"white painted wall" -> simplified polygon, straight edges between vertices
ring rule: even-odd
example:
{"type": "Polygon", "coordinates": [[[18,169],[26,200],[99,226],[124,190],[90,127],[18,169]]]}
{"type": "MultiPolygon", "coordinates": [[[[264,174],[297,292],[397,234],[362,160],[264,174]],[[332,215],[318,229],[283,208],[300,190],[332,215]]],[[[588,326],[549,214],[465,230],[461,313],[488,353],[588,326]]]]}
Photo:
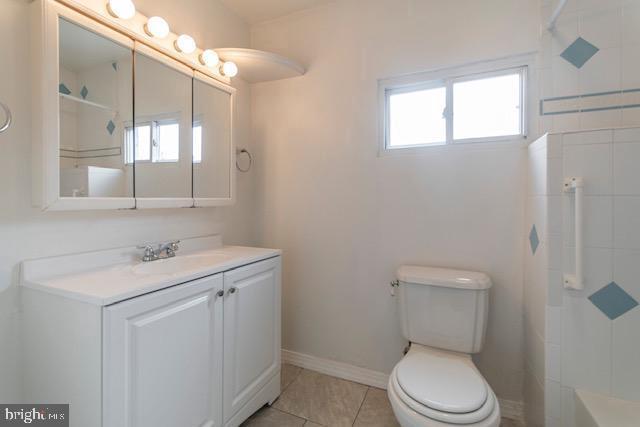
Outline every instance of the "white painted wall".
{"type": "MultiPolygon", "coordinates": [[[[10,106],[14,115],[14,123],[10,130],[0,135],[0,257],[0,402],[16,402],[20,400],[21,388],[19,329],[18,263],[23,259],[128,245],[144,242],[188,237],[222,232],[229,243],[253,244],[252,175],[238,175],[238,203],[235,208],[96,212],[56,212],[42,213],[31,207],[30,82],[28,78],[29,56],[29,34],[28,2],[23,0],[3,0],[0,5],[0,67],[2,74],[0,81],[0,100],[10,106]]],[[[144,13],[165,15],[176,30],[189,31],[195,36],[199,44],[217,47],[230,45],[247,46],[249,38],[248,28],[236,17],[217,3],[205,0],[187,0],[179,2],[148,0],[137,0],[136,3],[144,13]]],[[[250,116],[249,87],[239,79],[233,82],[238,87],[236,133],[240,145],[249,145],[248,132],[250,116]]],[[[86,0],[87,4],[105,5],[101,0],[86,0]]]]}
{"type": "Polygon", "coordinates": [[[522,270],[525,148],[518,145],[495,147],[457,147],[411,156],[377,156],[377,79],[537,50],[539,7],[538,0],[436,1],[386,0],[343,0],[252,27],[252,47],[283,53],[304,62],[309,72],[304,77],[252,86],[252,125],[258,183],[260,244],[284,249],[283,346],[287,349],[389,373],[402,354],[403,342],[393,300],[387,289],[398,265],[411,263],[474,269],[489,272],[495,284],[491,294],[491,311],[485,350],[475,358],[481,370],[501,398],[521,400],[523,375],[522,270]]]}

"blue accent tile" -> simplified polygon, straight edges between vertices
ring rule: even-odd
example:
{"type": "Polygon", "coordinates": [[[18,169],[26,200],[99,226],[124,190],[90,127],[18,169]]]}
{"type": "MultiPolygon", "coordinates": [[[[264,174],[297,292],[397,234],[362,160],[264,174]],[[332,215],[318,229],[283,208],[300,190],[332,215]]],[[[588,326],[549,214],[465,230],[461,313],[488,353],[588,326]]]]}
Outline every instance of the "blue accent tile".
{"type": "Polygon", "coordinates": [[[562,52],[560,56],[572,64],[577,68],[580,68],[600,50],[595,46],[581,37],[578,37],[575,41],[562,52]]]}
{"type": "Polygon", "coordinates": [[[114,62],[111,64],[113,69],[115,70],[113,71],[117,71],[118,70],[118,66],[117,62],[114,62]]]}
{"type": "Polygon", "coordinates": [[[109,120],[109,121],[106,128],[111,136],[112,134],[113,136],[113,132],[114,132],[116,127],[112,120],[109,120]]]}
{"type": "Polygon", "coordinates": [[[70,95],[71,93],[71,89],[70,91],[64,83],[60,83],[59,86],[59,92],[66,95],[70,95]]]}
{"type": "Polygon", "coordinates": [[[638,305],[638,302],[614,282],[613,282],[589,296],[589,300],[608,317],[613,320],[621,316],[638,305]]]}
{"type": "Polygon", "coordinates": [[[85,85],[83,86],[80,93],[83,99],[86,99],[89,92],[85,85]]]}
{"type": "Polygon", "coordinates": [[[534,224],[530,232],[529,237],[530,244],[531,246],[532,253],[534,256],[536,252],[540,242],[539,243],[539,238],[535,224],[534,224]]]}

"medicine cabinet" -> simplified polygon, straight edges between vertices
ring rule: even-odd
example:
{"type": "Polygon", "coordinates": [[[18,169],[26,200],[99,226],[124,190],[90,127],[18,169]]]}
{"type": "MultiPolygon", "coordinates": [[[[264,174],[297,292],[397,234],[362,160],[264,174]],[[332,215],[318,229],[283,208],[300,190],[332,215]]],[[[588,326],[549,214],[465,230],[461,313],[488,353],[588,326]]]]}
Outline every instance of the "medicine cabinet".
{"type": "Polygon", "coordinates": [[[234,89],[225,83],[167,55],[128,31],[120,31],[106,20],[97,19],[54,0],[35,0],[32,5],[32,27],[34,138],[33,142],[34,204],[46,210],[123,209],[218,206],[234,203],[235,152],[232,131],[234,89]]]}

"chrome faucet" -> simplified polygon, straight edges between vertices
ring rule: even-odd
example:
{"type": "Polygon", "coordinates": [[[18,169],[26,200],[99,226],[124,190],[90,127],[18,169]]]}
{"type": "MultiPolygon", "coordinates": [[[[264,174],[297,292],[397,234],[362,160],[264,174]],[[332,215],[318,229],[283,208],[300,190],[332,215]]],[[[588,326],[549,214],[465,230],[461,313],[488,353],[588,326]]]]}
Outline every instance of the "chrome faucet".
{"type": "Polygon", "coordinates": [[[181,241],[177,240],[166,243],[161,243],[154,247],[154,245],[150,244],[139,246],[136,247],[139,249],[144,249],[144,254],[142,258],[142,262],[147,262],[174,257],[176,252],[179,248],[178,244],[181,241]]]}

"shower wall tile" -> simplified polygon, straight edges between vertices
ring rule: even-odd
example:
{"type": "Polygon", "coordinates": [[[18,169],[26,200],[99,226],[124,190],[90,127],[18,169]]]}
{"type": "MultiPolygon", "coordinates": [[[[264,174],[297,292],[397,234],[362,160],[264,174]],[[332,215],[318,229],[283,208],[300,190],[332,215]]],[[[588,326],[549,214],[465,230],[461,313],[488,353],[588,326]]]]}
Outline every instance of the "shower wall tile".
{"type": "MultiPolygon", "coordinates": [[[[584,196],[584,243],[586,247],[612,248],[613,242],[612,234],[613,224],[613,196],[584,196]]],[[[574,199],[566,194],[563,200],[563,238],[566,245],[572,245],[575,240],[574,225],[574,199]]]]}
{"type": "MultiPolygon", "coordinates": [[[[597,291],[606,285],[613,281],[613,250],[605,248],[584,248],[583,270],[585,289],[582,293],[583,297],[589,295],[597,291]]],[[[563,263],[565,272],[571,272],[575,271],[575,251],[574,247],[564,247],[563,263]]]]}
{"type": "Polygon", "coordinates": [[[562,233],[563,220],[562,209],[564,196],[547,196],[547,221],[548,233],[561,235],[562,233]]]}
{"type": "Polygon", "coordinates": [[[562,195],[564,187],[563,176],[563,161],[561,157],[557,158],[548,158],[546,167],[547,171],[546,188],[546,195],[554,195],[558,196],[562,195]]]}
{"type": "Polygon", "coordinates": [[[621,46],[622,13],[621,9],[606,7],[598,7],[581,11],[579,14],[579,27],[581,36],[601,49],[621,46]]]}
{"type": "Polygon", "coordinates": [[[638,369],[638,362],[640,359],[640,327],[640,309],[634,309],[621,316],[613,321],[612,352],[612,394],[616,397],[627,399],[640,401],[640,369],[638,369]]]}
{"type": "Polygon", "coordinates": [[[547,427],[550,427],[549,420],[556,423],[555,425],[560,425],[560,420],[562,416],[561,409],[562,411],[561,401],[562,397],[561,392],[561,386],[559,381],[548,380],[545,385],[545,404],[547,419],[547,427]]]}
{"type": "Polygon", "coordinates": [[[561,345],[562,341],[562,308],[560,307],[546,306],[546,340],[548,344],[561,345]]]}
{"type": "Polygon", "coordinates": [[[587,145],[569,145],[564,148],[563,172],[565,176],[570,177],[575,176],[584,178],[585,184],[584,191],[586,195],[607,195],[611,194],[612,186],[612,173],[611,169],[612,157],[611,153],[612,149],[612,144],[591,144],[587,145]]]}
{"type": "Polygon", "coordinates": [[[557,344],[552,344],[547,341],[546,348],[546,353],[545,357],[546,361],[546,379],[554,381],[561,381],[561,366],[562,362],[561,357],[561,346],[557,344]]]}
{"type": "Polygon", "coordinates": [[[584,388],[595,392],[607,394],[611,393],[611,363],[612,357],[611,338],[612,332],[611,321],[605,316],[588,300],[582,296],[565,295],[563,315],[562,375],[562,385],[576,388],[584,388]]]}
{"type": "Polygon", "coordinates": [[[640,142],[621,142],[613,144],[613,171],[614,195],[636,195],[640,196],[640,142]]]}
{"type": "Polygon", "coordinates": [[[610,91],[618,91],[622,89],[621,71],[622,55],[620,47],[612,47],[614,48],[602,49],[595,54],[579,71],[579,88],[577,93],[583,94],[609,92],[610,91]]]}
{"type": "Polygon", "coordinates": [[[562,159],[562,135],[556,134],[547,135],[547,155],[549,159],[562,159]]]}
{"type": "Polygon", "coordinates": [[[614,219],[615,223],[614,232],[614,242],[615,248],[626,249],[640,249],[640,197],[634,196],[616,197],[614,205],[614,219]]]}
{"type": "Polygon", "coordinates": [[[613,281],[614,281],[621,286],[635,299],[640,301],[640,250],[634,250],[616,249],[614,250],[613,265],[613,281]]]}
{"type": "Polygon", "coordinates": [[[614,142],[640,142],[640,128],[628,128],[624,129],[615,129],[613,138],[614,142]]]}
{"type": "Polygon", "coordinates": [[[605,144],[610,143],[613,139],[613,130],[597,130],[599,131],[577,132],[572,132],[564,134],[562,139],[563,143],[563,148],[569,145],[584,144],[605,144]]]}

